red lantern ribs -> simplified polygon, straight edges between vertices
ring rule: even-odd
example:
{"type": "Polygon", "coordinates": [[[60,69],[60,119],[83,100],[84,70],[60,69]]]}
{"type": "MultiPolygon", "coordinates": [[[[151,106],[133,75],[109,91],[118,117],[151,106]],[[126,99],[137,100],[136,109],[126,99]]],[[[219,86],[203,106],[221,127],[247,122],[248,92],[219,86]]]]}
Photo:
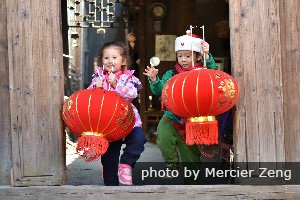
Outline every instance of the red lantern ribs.
{"type": "Polygon", "coordinates": [[[218,125],[215,116],[224,113],[234,106],[238,98],[238,86],[236,80],[226,73],[218,70],[206,69],[196,69],[186,72],[177,74],[167,81],[162,91],[162,104],[171,112],[181,117],[187,118],[186,129],[186,142],[188,145],[197,144],[201,144],[210,145],[218,143],[218,125]]]}
{"type": "Polygon", "coordinates": [[[106,91],[99,88],[93,89],[86,89],[78,91],[71,95],[64,104],[62,113],[63,119],[66,124],[71,131],[79,136],[76,151],[89,162],[97,159],[106,152],[110,141],[115,141],[127,136],[133,128],[135,120],[133,109],[130,103],[127,102],[123,97],[112,91],[106,91]]]}

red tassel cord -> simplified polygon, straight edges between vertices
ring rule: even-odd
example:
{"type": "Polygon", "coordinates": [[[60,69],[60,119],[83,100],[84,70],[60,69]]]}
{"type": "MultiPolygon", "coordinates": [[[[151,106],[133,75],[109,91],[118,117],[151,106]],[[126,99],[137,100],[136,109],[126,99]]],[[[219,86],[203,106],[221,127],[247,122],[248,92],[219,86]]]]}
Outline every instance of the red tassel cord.
{"type": "Polygon", "coordinates": [[[78,138],[78,141],[76,150],[79,155],[83,157],[84,157],[86,162],[90,162],[96,160],[98,160],[107,150],[109,143],[106,139],[100,136],[90,135],[85,135],[78,138]]]}
{"type": "Polygon", "coordinates": [[[201,144],[209,145],[218,144],[218,122],[216,121],[205,121],[203,122],[187,122],[186,127],[186,144],[191,145],[196,144],[198,144],[203,145],[201,144]]]}

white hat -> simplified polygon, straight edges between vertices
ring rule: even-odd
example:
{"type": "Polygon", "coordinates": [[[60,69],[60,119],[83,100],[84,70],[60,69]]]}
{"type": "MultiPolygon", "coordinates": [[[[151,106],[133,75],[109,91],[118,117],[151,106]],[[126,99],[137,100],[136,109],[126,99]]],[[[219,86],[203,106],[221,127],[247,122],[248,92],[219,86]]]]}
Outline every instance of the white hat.
{"type": "Polygon", "coordinates": [[[175,43],[175,52],[176,52],[180,50],[186,50],[198,52],[201,52],[201,44],[203,40],[199,38],[200,37],[192,33],[192,37],[191,35],[189,29],[186,33],[186,35],[180,36],[176,38],[175,43]]]}

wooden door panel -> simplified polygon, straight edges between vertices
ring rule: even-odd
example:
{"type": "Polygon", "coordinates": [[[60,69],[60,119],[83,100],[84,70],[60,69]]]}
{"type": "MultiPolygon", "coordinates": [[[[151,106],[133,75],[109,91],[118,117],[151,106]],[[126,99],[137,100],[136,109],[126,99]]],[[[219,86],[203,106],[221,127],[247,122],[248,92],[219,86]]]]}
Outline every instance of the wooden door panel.
{"type": "Polygon", "coordinates": [[[10,87],[11,132],[12,144],[12,185],[17,186],[44,185],[59,185],[64,183],[65,179],[64,173],[65,169],[64,137],[61,116],[61,109],[63,102],[64,91],[63,88],[64,83],[63,74],[62,39],[60,25],[61,24],[60,1],[56,0],[52,1],[41,1],[37,0],[29,1],[21,1],[13,0],[7,2],[7,8],[8,40],[10,87]]]}
{"type": "Polygon", "coordinates": [[[8,88],[9,80],[9,75],[8,70],[9,72],[8,61],[8,51],[7,44],[8,46],[7,35],[7,26],[6,5],[5,1],[0,1],[0,60],[0,78],[1,76],[0,83],[0,159],[1,157],[0,166],[0,185],[5,185],[10,184],[10,178],[11,156],[10,158],[11,152],[10,127],[10,117],[9,96],[9,86],[8,88]]]}

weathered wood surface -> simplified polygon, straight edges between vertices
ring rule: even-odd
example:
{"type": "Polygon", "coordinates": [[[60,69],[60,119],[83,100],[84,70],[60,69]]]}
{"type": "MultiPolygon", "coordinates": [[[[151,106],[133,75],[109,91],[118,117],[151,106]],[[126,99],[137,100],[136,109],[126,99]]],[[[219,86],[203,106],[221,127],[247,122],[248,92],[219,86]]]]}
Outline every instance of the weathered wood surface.
{"type": "Polygon", "coordinates": [[[233,76],[237,79],[240,89],[240,95],[239,100],[236,106],[234,131],[235,155],[235,161],[268,162],[300,161],[300,126],[299,122],[300,114],[300,108],[299,104],[300,94],[299,86],[296,84],[300,79],[299,68],[300,70],[299,54],[300,40],[299,27],[300,23],[298,11],[300,6],[299,0],[283,1],[276,0],[270,1],[255,1],[244,0],[240,1],[230,1],[230,28],[231,38],[232,68],[233,76]]]}
{"type": "Polygon", "coordinates": [[[282,83],[283,99],[284,133],[284,142],[286,151],[285,152],[286,160],[291,161],[300,161],[300,92],[299,82],[300,78],[300,17],[299,13],[300,5],[300,0],[293,0],[291,1],[282,1],[280,6],[281,10],[281,39],[282,49],[281,53],[282,61],[282,83]]]}
{"type": "Polygon", "coordinates": [[[41,185],[58,185],[64,183],[64,147],[61,114],[64,93],[63,88],[64,81],[63,77],[61,22],[60,1],[42,1],[38,0],[26,1],[11,0],[6,2],[7,12],[7,24],[9,67],[9,76],[11,120],[12,156],[12,181],[14,186],[41,185]]]}
{"type": "Polygon", "coordinates": [[[10,184],[10,177],[11,159],[10,155],[11,155],[10,127],[10,118],[9,95],[9,77],[8,52],[7,29],[7,25],[6,6],[5,1],[0,1],[0,60],[0,117],[0,159],[1,157],[0,166],[0,185],[4,184],[10,184]]]}
{"type": "Polygon", "coordinates": [[[135,200],[144,199],[142,200],[165,199],[220,199],[224,200],[231,199],[298,199],[300,195],[300,186],[228,186],[219,185],[221,186],[191,186],[187,187],[183,186],[146,186],[118,187],[84,186],[36,187],[24,187],[20,188],[4,187],[5,186],[0,187],[0,198],[4,200],[43,199],[47,200],[52,199],[78,200],[85,199],[107,199],[112,200],[137,199],[135,200]]]}

